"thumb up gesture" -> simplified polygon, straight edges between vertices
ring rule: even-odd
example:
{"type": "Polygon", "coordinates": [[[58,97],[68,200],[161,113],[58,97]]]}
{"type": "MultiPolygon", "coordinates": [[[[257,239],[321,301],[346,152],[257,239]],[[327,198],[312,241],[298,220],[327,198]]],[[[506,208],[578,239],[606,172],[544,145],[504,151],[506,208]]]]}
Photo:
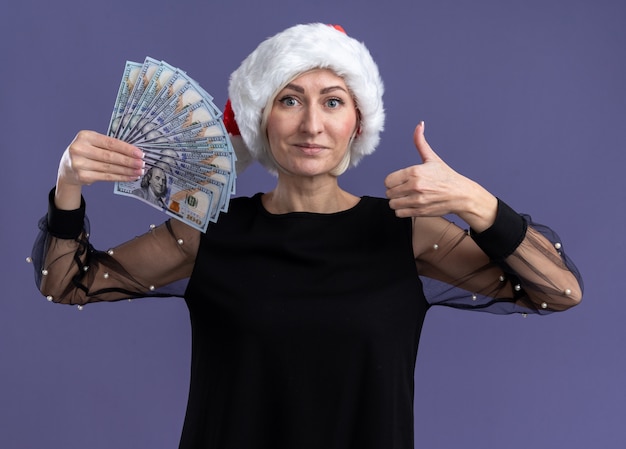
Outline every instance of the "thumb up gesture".
{"type": "Polygon", "coordinates": [[[425,127],[424,122],[420,122],[415,129],[413,137],[415,146],[421,163],[394,172],[388,175],[385,180],[386,194],[390,201],[390,207],[395,210],[397,217],[426,217],[443,216],[449,214],[456,214],[465,221],[477,232],[487,229],[494,222],[497,210],[497,199],[480,185],[456,172],[450,167],[438,156],[425,139],[424,132],[425,127]]]}

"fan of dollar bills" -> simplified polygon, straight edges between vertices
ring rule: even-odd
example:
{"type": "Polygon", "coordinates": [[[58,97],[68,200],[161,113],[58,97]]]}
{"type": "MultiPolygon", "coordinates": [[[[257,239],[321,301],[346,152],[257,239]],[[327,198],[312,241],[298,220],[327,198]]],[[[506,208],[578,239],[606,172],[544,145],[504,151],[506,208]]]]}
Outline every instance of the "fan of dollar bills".
{"type": "Polygon", "coordinates": [[[114,193],[137,198],[198,229],[205,232],[209,222],[216,222],[220,211],[227,211],[230,198],[235,191],[235,153],[221,118],[222,112],[213,104],[211,96],[183,71],[163,62],[147,57],[143,63],[127,62],[124,71],[107,134],[139,147],[145,154],[146,174],[135,182],[115,182],[114,193]]]}

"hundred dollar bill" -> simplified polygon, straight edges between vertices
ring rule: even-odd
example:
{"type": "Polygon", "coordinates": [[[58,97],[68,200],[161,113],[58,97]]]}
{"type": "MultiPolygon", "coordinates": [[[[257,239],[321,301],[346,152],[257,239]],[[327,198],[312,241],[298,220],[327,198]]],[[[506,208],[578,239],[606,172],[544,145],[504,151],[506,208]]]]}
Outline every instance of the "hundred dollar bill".
{"type": "Polygon", "coordinates": [[[213,104],[211,95],[206,94],[204,90],[199,91],[197,83],[185,75],[181,73],[174,82],[172,87],[176,89],[174,93],[160,99],[165,101],[157,101],[144,112],[139,120],[139,127],[129,137],[130,141],[135,140],[138,134],[144,134],[150,129],[145,127],[152,127],[156,123],[164,123],[181,112],[185,109],[199,102],[204,102],[207,107],[212,111],[212,117],[217,118],[221,116],[221,111],[213,104]]]}
{"type": "Polygon", "coordinates": [[[177,69],[162,61],[160,65],[145,90],[141,98],[138,102],[133,111],[130,121],[130,129],[126,135],[126,139],[131,139],[148,121],[147,117],[149,113],[162,96],[168,96],[168,90],[179,75],[177,69]]]}
{"type": "Polygon", "coordinates": [[[159,151],[169,149],[173,149],[177,151],[198,152],[223,151],[235,154],[234,153],[226,140],[222,138],[218,139],[212,138],[210,141],[204,141],[200,142],[196,141],[181,141],[183,142],[157,140],[153,141],[135,143],[136,146],[140,148],[150,149],[154,151],[159,151]]]}
{"type": "Polygon", "coordinates": [[[137,90],[138,86],[142,84],[142,78],[146,71],[146,67],[144,63],[133,63],[135,64],[139,64],[139,68],[137,72],[132,74],[134,75],[132,85],[129,85],[130,89],[124,100],[120,105],[119,111],[117,113],[117,120],[113,137],[120,138],[128,121],[128,117],[126,113],[132,100],[133,96],[137,90]]]}
{"type": "Polygon", "coordinates": [[[213,202],[212,192],[208,189],[191,187],[186,189],[181,190],[173,195],[170,202],[171,206],[168,212],[171,216],[178,217],[191,226],[196,228],[205,233],[209,223],[215,220],[209,220],[208,211],[211,209],[213,202]]]}
{"type": "Polygon", "coordinates": [[[218,154],[217,152],[210,155],[209,154],[203,159],[194,161],[190,164],[191,166],[200,167],[199,171],[204,174],[207,169],[211,174],[211,176],[215,177],[219,174],[221,178],[226,178],[228,186],[231,195],[235,194],[235,188],[236,174],[234,170],[234,160],[231,154],[226,155],[224,154],[218,154]]]}
{"type": "Polygon", "coordinates": [[[119,137],[123,140],[134,128],[138,119],[139,110],[142,104],[155,94],[156,81],[165,67],[157,61],[147,57],[142,68],[142,73],[140,73],[140,78],[141,82],[137,84],[127,103],[125,111],[125,121],[127,121],[122,133],[119,137]]]}
{"type": "Polygon", "coordinates": [[[180,177],[188,176],[195,179],[198,176],[203,176],[218,177],[223,180],[229,191],[229,196],[235,194],[236,188],[236,175],[233,171],[234,163],[233,153],[223,152],[206,153],[206,157],[201,160],[190,160],[186,159],[180,154],[172,150],[167,150],[159,152],[154,152],[148,149],[145,153],[147,163],[158,164],[166,164],[169,169],[175,174],[180,177]]]}
{"type": "Polygon", "coordinates": [[[217,137],[228,137],[228,133],[221,119],[215,119],[204,122],[199,122],[187,128],[170,133],[164,136],[162,136],[169,140],[173,140],[179,142],[186,142],[201,141],[204,139],[211,140],[208,138],[217,137]]]}
{"type": "Polygon", "coordinates": [[[212,204],[209,216],[210,221],[216,222],[220,212],[226,212],[228,209],[228,201],[229,197],[227,185],[226,183],[216,177],[205,177],[201,184],[212,192],[214,200],[212,204]]]}
{"type": "MultiPolygon", "coordinates": [[[[219,174],[208,170],[205,174],[203,174],[192,172],[185,172],[182,179],[186,182],[197,186],[201,186],[211,191],[213,195],[213,201],[210,208],[209,215],[209,221],[216,222],[220,212],[228,210],[228,204],[230,197],[228,182],[223,179],[219,174]]],[[[176,172],[181,173],[180,168],[175,170],[176,172]]]]}
{"type": "Polygon", "coordinates": [[[196,123],[190,126],[165,134],[157,130],[158,123],[151,123],[144,127],[144,133],[142,137],[138,142],[164,143],[173,142],[180,143],[205,142],[221,142],[227,144],[229,143],[228,134],[220,119],[196,123]]]}
{"type": "Polygon", "coordinates": [[[214,118],[218,118],[221,116],[221,112],[212,101],[212,97],[205,97],[195,89],[195,83],[188,80],[186,84],[177,91],[162,107],[153,117],[159,116],[166,117],[175,115],[198,102],[204,102],[207,107],[211,110],[211,116],[214,118]]]}
{"type": "Polygon", "coordinates": [[[152,175],[163,172],[170,183],[178,184],[183,183],[192,187],[202,187],[211,191],[213,200],[209,212],[209,221],[216,221],[220,211],[226,211],[230,195],[228,187],[228,180],[224,176],[217,172],[217,168],[212,169],[208,167],[202,172],[197,170],[189,170],[185,164],[172,164],[165,161],[166,158],[150,156],[146,156],[146,165],[152,175]]]}
{"type": "Polygon", "coordinates": [[[109,124],[107,135],[112,136],[116,135],[128,101],[129,96],[133,89],[139,75],[142,65],[142,64],[130,61],[127,60],[124,71],[109,124]]]}
{"type": "Polygon", "coordinates": [[[233,177],[227,172],[216,167],[207,167],[207,171],[202,174],[209,184],[219,186],[219,194],[218,198],[219,204],[219,210],[227,213],[230,199],[232,193],[233,185],[230,183],[233,181],[233,177]]]}
{"type": "MultiPolygon", "coordinates": [[[[173,184],[179,184],[185,186],[184,192],[188,193],[197,191],[202,192],[211,191],[211,201],[209,205],[208,218],[209,222],[216,222],[221,211],[226,211],[228,206],[230,195],[227,188],[227,184],[220,178],[218,173],[211,173],[207,172],[204,176],[192,173],[185,173],[185,178],[179,178],[172,174],[173,184]]],[[[173,201],[178,201],[183,193],[180,193],[171,197],[173,201]]]]}
{"type": "Polygon", "coordinates": [[[192,167],[198,167],[199,170],[203,170],[204,167],[211,166],[219,168],[233,175],[235,158],[233,153],[219,150],[199,152],[200,151],[189,151],[175,150],[171,148],[161,150],[159,149],[146,148],[139,146],[146,155],[150,154],[154,157],[167,157],[169,161],[180,163],[184,162],[192,167]]]}
{"type": "Polygon", "coordinates": [[[151,166],[142,178],[133,182],[118,182],[115,186],[115,193],[136,198],[156,208],[164,211],[169,215],[182,221],[201,231],[205,232],[210,220],[216,220],[217,216],[211,217],[211,211],[217,199],[213,200],[213,193],[211,189],[189,181],[170,175],[163,168],[156,166],[151,166]]]}
{"type": "Polygon", "coordinates": [[[135,145],[145,152],[154,153],[158,154],[168,152],[173,158],[196,164],[203,165],[209,164],[214,165],[218,163],[221,168],[232,171],[236,157],[228,138],[216,140],[214,137],[210,137],[191,141],[173,142],[163,138],[148,142],[142,142],[135,145]]]}
{"type": "MultiPolygon", "coordinates": [[[[214,198],[218,198],[219,210],[226,211],[230,197],[234,192],[234,178],[229,170],[223,169],[216,165],[199,165],[193,164],[160,154],[151,154],[147,153],[145,157],[147,166],[154,166],[159,167],[167,173],[182,179],[204,186],[212,185],[217,187],[220,190],[214,191],[214,198]]],[[[212,210],[211,217],[215,215],[212,210]]]]}
{"type": "MultiPolygon", "coordinates": [[[[137,136],[146,133],[146,127],[153,127],[155,121],[163,123],[173,116],[184,110],[184,104],[182,101],[182,97],[187,90],[191,89],[191,85],[182,74],[178,74],[174,81],[173,87],[176,89],[172,94],[166,93],[155,102],[146,110],[138,121],[138,125],[129,136],[128,140],[134,140],[137,136]],[[181,82],[182,85],[176,84],[181,82]]],[[[196,102],[202,99],[199,95],[195,95],[196,102]]]]}
{"type": "Polygon", "coordinates": [[[142,66],[136,83],[128,99],[122,120],[121,127],[116,137],[126,141],[125,138],[130,131],[132,127],[131,119],[133,118],[135,108],[140,101],[147,87],[150,83],[155,74],[160,67],[160,62],[147,56],[142,66]]]}
{"type": "Polygon", "coordinates": [[[234,192],[234,182],[236,178],[236,174],[234,171],[236,157],[235,159],[233,152],[216,150],[201,152],[190,152],[179,150],[175,150],[171,148],[163,149],[142,148],[146,156],[154,160],[165,159],[170,166],[183,166],[187,170],[203,173],[207,171],[211,166],[219,169],[231,179],[230,185],[233,194],[234,192]]]}
{"type": "Polygon", "coordinates": [[[214,204],[217,202],[213,195],[212,189],[184,180],[179,180],[174,177],[173,185],[179,189],[173,189],[170,197],[169,206],[167,212],[171,215],[180,218],[185,222],[205,233],[210,221],[216,222],[220,211],[212,212],[215,208],[214,204]]]}
{"type": "Polygon", "coordinates": [[[211,179],[215,179],[223,182],[226,186],[228,194],[226,197],[226,203],[222,206],[222,210],[226,212],[228,208],[230,197],[236,193],[236,177],[234,173],[230,170],[223,169],[216,165],[210,165],[210,171],[208,175],[211,179]]]}
{"type": "MultiPolygon", "coordinates": [[[[231,152],[226,154],[216,152],[211,155],[207,155],[204,159],[192,163],[186,162],[185,163],[190,169],[194,169],[204,176],[207,176],[213,179],[219,179],[225,184],[229,193],[228,197],[226,197],[227,202],[229,201],[230,197],[236,193],[236,174],[234,171],[234,159],[231,152]]],[[[226,211],[228,203],[225,209],[222,210],[226,211]]]]}
{"type": "Polygon", "coordinates": [[[186,83],[185,79],[179,69],[174,69],[175,71],[165,83],[165,84],[147,107],[135,128],[140,129],[147,123],[148,123],[153,116],[160,111],[164,104],[168,103],[169,101],[182,85],[186,83]]]}
{"type": "MultiPolygon", "coordinates": [[[[134,98],[130,104],[127,112],[130,116],[129,121],[122,139],[126,140],[135,133],[139,122],[149,109],[151,104],[160,93],[171,77],[176,73],[176,69],[172,67],[168,64],[161,61],[156,68],[152,67],[154,73],[150,76],[151,69],[146,70],[146,77],[150,77],[149,80],[139,98],[134,98]]],[[[148,62],[152,65],[156,65],[156,62],[148,62]]]]}
{"type": "Polygon", "coordinates": [[[163,157],[178,162],[186,162],[199,167],[209,165],[218,166],[225,170],[231,171],[234,166],[235,158],[233,153],[220,147],[214,148],[208,148],[201,150],[196,149],[192,150],[170,146],[156,147],[138,145],[137,147],[143,151],[147,155],[154,157],[163,157]]]}
{"type": "Polygon", "coordinates": [[[147,128],[145,133],[129,141],[129,143],[139,143],[145,140],[148,135],[153,136],[159,134],[163,136],[194,126],[201,122],[206,122],[215,119],[214,107],[203,100],[200,101],[185,108],[176,115],[166,117],[159,115],[152,119],[151,125],[149,131],[147,128]]]}
{"type": "Polygon", "coordinates": [[[173,150],[180,153],[181,157],[188,157],[194,159],[202,157],[202,153],[212,153],[217,151],[220,152],[230,153],[232,158],[237,159],[233,150],[224,140],[211,140],[213,141],[197,142],[142,142],[134,144],[139,148],[154,152],[169,150],[173,150]],[[195,156],[191,153],[200,153],[200,156],[195,156]],[[182,156],[183,152],[187,156],[182,156]]]}

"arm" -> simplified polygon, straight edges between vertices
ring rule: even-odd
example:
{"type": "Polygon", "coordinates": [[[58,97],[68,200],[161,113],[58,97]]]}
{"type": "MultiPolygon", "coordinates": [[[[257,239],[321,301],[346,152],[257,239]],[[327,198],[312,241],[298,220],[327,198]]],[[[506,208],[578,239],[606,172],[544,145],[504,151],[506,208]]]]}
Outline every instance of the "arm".
{"type": "Polygon", "coordinates": [[[425,163],[390,174],[386,181],[391,207],[395,209],[397,215],[414,217],[413,249],[420,274],[435,281],[426,281],[425,289],[430,302],[464,308],[474,308],[502,313],[517,312],[545,312],[566,309],[580,302],[582,295],[582,281],[576,268],[563,252],[563,248],[558,236],[548,228],[532,223],[529,217],[517,214],[479,185],[453,171],[432,150],[424,138],[422,123],[415,129],[415,144],[425,163]],[[468,233],[441,217],[447,214],[455,214],[469,224],[472,230],[468,233]]]}
{"type": "Polygon", "coordinates": [[[499,202],[497,218],[492,227],[479,234],[471,234],[442,218],[414,218],[413,240],[418,272],[429,279],[424,280],[426,294],[430,303],[487,311],[495,313],[545,313],[564,310],[579,303],[582,296],[582,281],[576,267],[567,257],[558,236],[548,228],[533,223],[529,217],[516,214],[506,204],[499,202]]]}
{"type": "Polygon", "coordinates": [[[77,210],[81,205],[81,197],[82,187],[100,181],[133,181],[144,174],[143,152],[137,148],[120,140],[91,131],[80,131],[64,152],[59,165],[54,200],[56,207],[61,210],[77,210]]]}
{"type": "Polygon", "coordinates": [[[95,250],[89,243],[89,224],[85,217],[85,205],[80,193],[82,186],[100,180],[123,180],[134,179],[142,164],[139,150],[123,142],[91,132],[81,132],[68,148],[61,159],[56,189],[51,192],[48,215],[40,222],[40,232],[34,247],[32,257],[36,271],[36,280],[41,292],[51,301],[81,305],[88,302],[117,300],[145,296],[173,295],[183,293],[161,288],[191,275],[200,236],[199,232],[179,222],[168,222],[141,236],[105,252],[95,250]]]}

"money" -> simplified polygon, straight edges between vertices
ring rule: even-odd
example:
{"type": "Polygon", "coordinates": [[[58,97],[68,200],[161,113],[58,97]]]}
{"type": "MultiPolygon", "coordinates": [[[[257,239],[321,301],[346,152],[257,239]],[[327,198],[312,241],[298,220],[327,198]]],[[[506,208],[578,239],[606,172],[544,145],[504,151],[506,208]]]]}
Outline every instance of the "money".
{"type": "Polygon", "coordinates": [[[113,136],[117,135],[128,100],[141,70],[142,64],[128,61],[126,64],[113,111],[108,128],[108,135],[113,136]]]}
{"type": "Polygon", "coordinates": [[[158,114],[154,117],[141,129],[137,132],[138,136],[127,140],[131,143],[140,143],[146,140],[151,140],[174,133],[179,133],[188,128],[193,127],[201,123],[211,121],[216,118],[215,107],[203,100],[201,100],[183,108],[178,112],[172,114],[169,110],[158,114]]]}
{"type": "Polygon", "coordinates": [[[197,179],[197,176],[208,176],[214,178],[218,177],[223,180],[231,195],[235,195],[235,176],[233,175],[234,159],[233,154],[223,151],[218,151],[203,153],[191,153],[176,151],[170,149],[163,151],[155,151],[151,149],[143,148],[146,158],[147,163],[152,163],[156,165],[161,165],[165,164],[173,175],[185,178],[197,179]],[[194,158],[188,158],[189,153],[194,158]]]}
{"type": "MultiPolygon", "coordinates": [[[[163,89],[171,77],[176,73],[176,69],[162,62],[156,68],[156,70],[148,82],[140,98],[133,100],[134,104],[131,105],[128,129],[128,133],[134,132],[138,123],[150,109],[156,98],[161,94],[163,89]]],[[[131,137],[127,135],[125,139],[127,140],[131,137]]]]}
{"type": "Polygon", "coordinates": [[[205,233],[210,222],[216,222],[220,213],[228,211],[229,202],[236,189],[235,154],[228,134],[221,119],[222,113],[213,102],[213,97],[185,72],[162,61],[147,57],[143,63],[126,62],[108,129],[108,135],[129,142],[141,149],[145,153],[146,174],[134,182],[115,182],[114,193],[138,199],[205,233]]]}
{"type": "Polygon", "coordinates": [[[224,140],[223,136],[227,133],[221,120],[208,120],[210,121],[196,123],[183,129],[181,129],[166,135],[146,135],[143,140],[145,142],[168,142],[172,141],[176,142],[185,143],[197,142],[198,143],[211,141],[215,142],[224,140]]]}
{"type": "Polygon", "coordinates": [[[150,167],[142,178],[138,181],[117,183],[115,193],[122,195],[134,197],[165,212],[170,216],[183,221],[196,228],[205,231],[210,221],[217,221],[218,200],[213,197],[214,193],[213,189],[205,187],[190,180],[186,180],[170,175],[160,167],[155,165],[150,167]]]}

